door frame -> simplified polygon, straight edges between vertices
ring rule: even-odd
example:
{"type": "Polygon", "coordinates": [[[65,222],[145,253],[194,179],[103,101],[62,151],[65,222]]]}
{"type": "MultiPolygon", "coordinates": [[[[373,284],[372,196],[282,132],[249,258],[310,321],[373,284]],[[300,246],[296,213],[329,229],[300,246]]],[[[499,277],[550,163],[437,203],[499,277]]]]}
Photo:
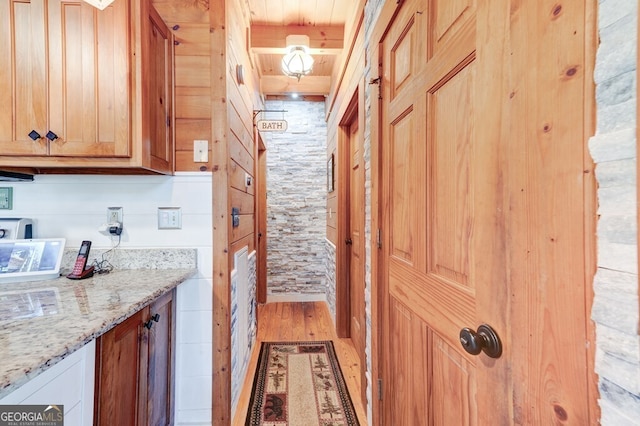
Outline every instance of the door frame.
{"type": "MultiPolygon", "coordinates": [[[[363,91],[359,85],[351,95],[350,100],[339,121],[338,127],[336,172],[338,185],[337,206],[338,217],[337,224],[336,255],[336,331],[338,336],[342,338],[350,337],[350,319],[351,315],[350,302],[349,267],[349,252],[346,247],[345,242],[349,232],[349,191],[350,161],[348,151],[350,140],[350,127],[356,119],[360,129],[364,129],[364,117],[362,105],[364,106],[363,91]]],[[[362,221],[364,227],[365,220],[363,216],[362,221]]],[[[363,137],[361,132],[359,138],[363,137]]]]}
{"type": "MultiPolygon", "coordinates": [[[[387,302],[383,280],[387,265],[382,261],[380,247],[389,243],[389,236],[382,233],[376,239],[376,233],[382,229],[382,166],[381,162],[382,108],[382,54],[381,43],[404,2],[400,0],[396,2],[384,2],[369,39],[367,56],[372,64],[368,81],[370,89],[368,93],[370,112],[369,128],[370,132],[371,202],[371,329],[371,376],[373,392],[371,426],[381,425],[382,419],[382,373],[385,356],[385,349],[382,345],[385,308],[387,302]],[[374,83],[380,92],[376,97],[374,83]]],[[[590,230],[596,229],[597,212],[593,208],[597,203],[596,185],[594,179],[585,179],[584,202],[585,228],[585,238],[584,259],[588,277],[590,272],[595,272],[597,261],[596,245],[598,236],[590,230]]],[[[595,59],[598,43],[596,19],[597,13],[597,2],[589,1],[587,7],[585,62],[586,66],[584,72],[591,77],[594,73],[595,59]]],[[[588,381],[589,387],[586,391],[588,395],[591,419],[600,419],[598,377],[595,372],[595,343],[587,349],[588,381]]],[[[595,85],[586,78],[584,86],[584,98],[593,100],[585,105],[585,135],[593,135],[595,131],[595,85]]],[[[586,290],[584,303],[590,309],[594,301],[593,280],[586,279],[584,283],[586,290]]],[[[595,342],[595,325],[587,314],[585,327],[590,341],[595,342]]],[[[588,149],[585,149],[584,159],[585,173],[595,170],[588,149]]]]}
{"type": "Polygon", "coordinates": [[[382,245],[388,244],[388,235],[378,234],[382,229],[382,185],[381,175],[382,171],[382,159],[380,138],[382,134],[381,124],[382,98],[382,54],[381,43],[395,17],[399,11],[403,1],[396,2],[385,2],[372,32],[369,45],[370,52],[367,56],[371,59],[371,63],[378,65],[371,67],[369,99],[371,112],[370,118],[371,174],[371,285],[371,373],[373,393],[371,402],[372,413],[371,426],[382,425],[382,368],[385,357],[384,347],[380,344],[383,340],[384,311],[385,301],[384,288],[381,284],[386,265],[382,264],[381,249],[382,245]]]}
{"type": "Polygon", "coordinates": [[[255,244],[257,257],[256,286],[256,295],[257,303],[262,304],[267,303],[267,183],[266,179],[267,171],[267,150],[261,135],[254,125],[256,151],[257,153],[255,164],[255,195],[256,199],[255,208],[256,225],[255,234],[255,244]]]}

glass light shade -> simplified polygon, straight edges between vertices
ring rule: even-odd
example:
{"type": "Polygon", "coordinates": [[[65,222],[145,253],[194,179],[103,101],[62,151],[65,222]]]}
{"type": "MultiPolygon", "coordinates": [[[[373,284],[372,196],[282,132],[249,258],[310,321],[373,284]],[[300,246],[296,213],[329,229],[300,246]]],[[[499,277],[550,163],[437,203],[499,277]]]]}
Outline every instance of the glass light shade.
{"type": "Polygon", "coordinates": [[[314,61],[313,57],[309,54],[304,46],[292,46],[287,54],[282,58],[282,70],[285,75],[295,78],[299,81],[301,77],[309,74],[312,70],[314,61]]]}
{"type": "Polygon", "coordinates": [[[101,10],[103,10],[111,4],[115,0],[83,0],[87,3],[101,10]]]}

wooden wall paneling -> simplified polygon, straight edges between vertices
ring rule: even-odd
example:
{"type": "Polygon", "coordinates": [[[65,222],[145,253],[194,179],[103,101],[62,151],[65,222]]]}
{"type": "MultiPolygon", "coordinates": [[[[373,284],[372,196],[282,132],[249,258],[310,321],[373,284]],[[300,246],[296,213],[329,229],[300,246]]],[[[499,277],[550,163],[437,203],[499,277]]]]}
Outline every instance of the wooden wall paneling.
{"type": "Polygon", "coordinates": [[[244,247],[248,247],[248,254],[255,250],[254,240],[253,236],[254,237],[253,233],[252,233],[236,241],[231,244],[230,256],[229,261],[230,259],[230,268],[233,268],[234,258],[235,253],[240,250],[244,247]]]}
{"type": "MultiPolygon", "coordinates": [[[[239,104],[232,99],[229,118],[229,125],[232,132],[245,149],[249,155],[253,160],[254,154],[254,144],[252,131],[253,127],[252,122],[246,123],[243,117],[236,107],[239,104]]],[[[244,109],[245,115],[250,113],[251,117],[254,112],[244,109]]],[[[253,176],[253,168],[245,170],[253,176]]]]}
{"type": "Polygon", "coordinates": [[[230,158],[246,171],[251,174],[253,169],[253,159],[250,154],[242,144],[240,140],[237,139],[233,133],[231,133],[229,139],[230,144],[229,149],[230,158]]]}
{"type": "Polygon", "coordinates": [[[213,162],[211,148],[211,112],[210,100],[211,72],[209,21],[208,6],[203,2],[193,2],[189,4],[179,4],[172,0],[154,0],[153,4],[163,19],[171,29],[175,38],[174,49],[175,101],[175,171],[211,171],[213,162]],[[193,158],[193,140],[209,140],[209,163],[194,163],[193,158]]]}
{"type": "Polygon", "coordinates": [[[244,192],[234,188],[230,188],[230,192],[231,206],[239,209],[241,215],[253,214],[255,207],[255,197],[251,194],[244,192]]]}
{"type": "Polygon", "coordinates": [[[174,31],[176,44],[175,49],[177,56],[209,56],[209,26],[206,24],[192,24],[194,23],[182,24],[179,23],[180,28],[174,31]]]}
{"type": "Polygon", "coordinates": [[[210,116],[211,112],[210,100],[206,94],[206,89],[195,87],[177,87],[175,91],[176,97],[176,119],[185,118],[196,118],[205,119],[210,116]]]}
{"type": "Polygon", "coordinates": [[[252,212],[252,214],[240,214],[240,223],[238,227],[232,228],[231,233],[231,241],[234,242],[251,235],[254,229],[255,216],[252,212]]]}
{"type": "Polygon", "coordinates": [[[212,127],[212,147],[214,163],[213,172],[213,211],[212,215],[213,225],[213,239],[216,243],[213,248],[213,378],[212,401],[212,425],[226,426],[231,423],[231,367],[230,304],[230,274],[229,265],[230,235],[230,207],[228,185],[228,170],[229,158],[227,113],[228,107],[226,100],[227,86],[227,48],[226,15],[227,5],[232,1],[222,0],[210,0],[210,33],[211,77],[212,84],[210,102],[212,109],[210,114],[212,127]]]}
{"type": "Polygon", "coordinates": [[[230,182],[230,187],[238,190],[252,195],[256,195],[256,179],[253,177],[251,185],[247,187],[245,183],[246,172],[251,176],[251,174],[245,170],[240,166],[232,158],[230,165],[230,172],[229,176],[230,182]]]}
{"type": "Polygon", "coordinates": [[[204,56],[175,56],[176,79],[175,81],[176,87],[189,87],[208,88],[211,86],[210,79],[210,57],[204,56]]]}

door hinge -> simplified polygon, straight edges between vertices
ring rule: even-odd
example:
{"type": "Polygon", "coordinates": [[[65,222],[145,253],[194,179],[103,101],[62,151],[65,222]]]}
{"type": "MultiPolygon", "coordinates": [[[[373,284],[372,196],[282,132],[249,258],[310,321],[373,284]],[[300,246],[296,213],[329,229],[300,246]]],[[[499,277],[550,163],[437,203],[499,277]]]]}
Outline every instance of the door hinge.
{"type": "Polygon", "coordinates": [[[382,247],[382,231],[383,230],[379,229],[377,231],[377,246],[380,250],[382,247]]]}
{"type": "Polygon", "coordinates": [[[382,379],[379,378],[377,381],[377,383],[378,391],[377,389],[378,395],[378,400],[382,400],[383,399],[382,388],[382,379]]]}

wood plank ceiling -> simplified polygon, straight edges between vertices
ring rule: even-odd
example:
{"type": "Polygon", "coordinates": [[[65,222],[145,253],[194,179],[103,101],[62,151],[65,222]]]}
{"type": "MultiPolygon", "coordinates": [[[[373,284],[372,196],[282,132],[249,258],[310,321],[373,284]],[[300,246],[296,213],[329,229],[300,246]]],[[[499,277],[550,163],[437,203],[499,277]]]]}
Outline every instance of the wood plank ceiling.
{"type": "Polygon", "coordinates": [[[344,29],[346,16],[353,6],[353,0],[247,0],[251,15],[250,50],[260,78],[261,92],[265,95],[282,95],[294,92],[303,95],[325,95],[329,93],[332,73],[336,60],[342,52],[344,44],[344,29]],[[286,35],[308,35],[310,39],[310,47],[314,60],[313,71],[307,76],[301,78],[300,82],[284,75],[281,70],[281,60],[286,51],[286,35]]]}

